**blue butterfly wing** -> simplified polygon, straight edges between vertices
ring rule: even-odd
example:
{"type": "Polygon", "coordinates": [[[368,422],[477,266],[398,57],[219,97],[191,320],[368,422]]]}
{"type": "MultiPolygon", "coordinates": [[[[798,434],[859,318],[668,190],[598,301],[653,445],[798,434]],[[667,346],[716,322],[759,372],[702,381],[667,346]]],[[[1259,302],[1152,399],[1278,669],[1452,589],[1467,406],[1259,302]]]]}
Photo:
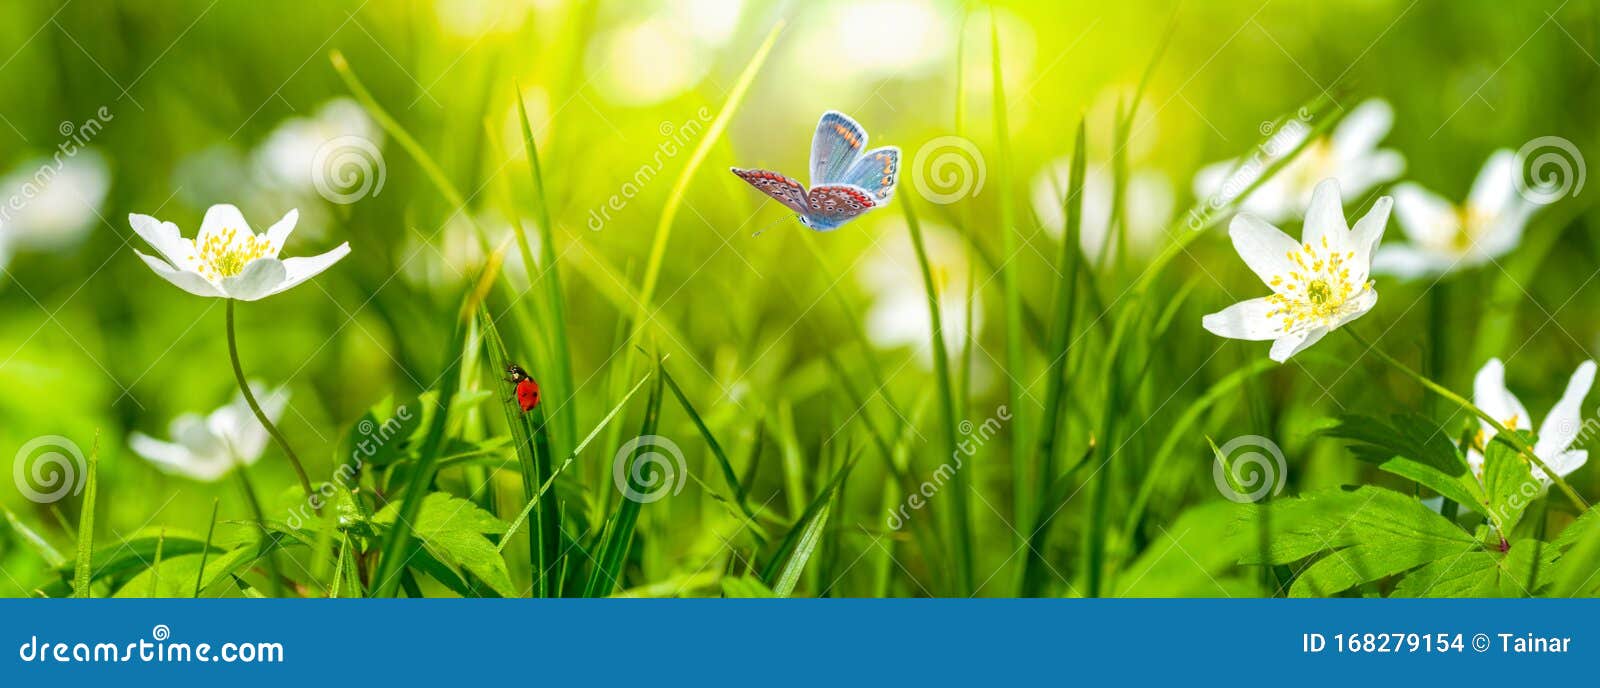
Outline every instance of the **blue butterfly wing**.
{"type": "Polygon", "coordinates": [[[864,129],[854,120],[839,112],[830,110],[824,113],[820,119],[813,140],[810,161],[810,183],[814,186],[842,183],[846,175],[867,145],[868,137],[864,129]]]}
{"type": "Polygon", "coordinates": [[[807,211],[803,214],[807,225],[816,231],[830,231],[880,205],[865,189],[857,186],[840,184],[819,186],[810,189],[807,195],[807,211]]]}
{"type": "Polygon", "coordinates": [[[900,151],[898,147],[889,146],[868,151],[850,167],[841,183],[860,187],[870,194],[878,205],[886,204],[892,197],[899,177],[900,151]]]}
{"type": "Polygon", "coordinates": [[[765,170],[730,168],[733,173],[756,188],[795,212],[803,215],[808,212],[806,190],[799,182],[779,173],[765,170]]]}

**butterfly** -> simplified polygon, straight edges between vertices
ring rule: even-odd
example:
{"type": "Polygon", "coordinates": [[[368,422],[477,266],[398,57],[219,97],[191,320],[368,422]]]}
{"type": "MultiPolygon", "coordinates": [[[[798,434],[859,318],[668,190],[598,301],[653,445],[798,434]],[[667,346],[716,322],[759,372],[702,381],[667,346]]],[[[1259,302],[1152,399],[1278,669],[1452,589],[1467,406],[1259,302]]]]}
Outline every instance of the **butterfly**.
{"type": "Polygon", "coordinates": [[[867,150],[868,134],[857,122],[840,112],[829,110],[821,116],[813,139],[810,160],[811,185],[809,189],[790,177],[769,170],[730,168],[734,174],[798,214],[802,224],[816,231],[830,231],[871,210],[887,204],[892,198],[898,177],[901,150],[893,146],[867,150]]]}

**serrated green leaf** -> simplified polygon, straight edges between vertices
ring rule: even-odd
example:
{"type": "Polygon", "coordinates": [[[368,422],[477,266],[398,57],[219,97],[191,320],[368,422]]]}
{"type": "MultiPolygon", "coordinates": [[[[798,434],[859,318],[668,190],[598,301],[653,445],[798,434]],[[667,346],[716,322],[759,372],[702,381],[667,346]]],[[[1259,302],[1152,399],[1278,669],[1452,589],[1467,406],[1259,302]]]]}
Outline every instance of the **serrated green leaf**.
{"type": "Polygon", "coordinates": [[[1413,571],[1399,582],[1392,593],[1393,597],[1424,597],[1447,598],[1480,597],[1521,597],[1530,595],[1526,587],[1531,575],[1536,550],[1544,549],[1543,557],[1548,565],[1554,554],[1554,548],[1549,546],[1540,547],[1540,543],[1531,539],[1518,541],[1506,554],[1490,551],[1470,551],[1460,556],[1441,559],[1413,571]]]}
{"type": "MultiPolygon", "coordinates": [[[[1508,537],[1519,521],[1530,503],[1544,494],[1545,488],[1533,475],[1527,459],[1513,444],[1501,437],[1497,437],[1486,446],[1483,473],[1483,484],[1487,500],[1488,516],[1493,520],[1502,536],[1508,537]]],[[[1532,443],[1531,434],[1521,433],[1527,440],[1532,443]]]]}
{"type": "MultiPolygon", "coordinates": [[[[441,492],[432,492],[424,498],[412,528],[413,533],[436,558],[445,563],[466,569],[502,596],[516,596],[506,564],[488,535],[504,535],[507,525],[472,502],[441,492]]],[[[399,511],[399,502],[384,507],[373,519],[380,523],[393,523],[399,511]]]]}

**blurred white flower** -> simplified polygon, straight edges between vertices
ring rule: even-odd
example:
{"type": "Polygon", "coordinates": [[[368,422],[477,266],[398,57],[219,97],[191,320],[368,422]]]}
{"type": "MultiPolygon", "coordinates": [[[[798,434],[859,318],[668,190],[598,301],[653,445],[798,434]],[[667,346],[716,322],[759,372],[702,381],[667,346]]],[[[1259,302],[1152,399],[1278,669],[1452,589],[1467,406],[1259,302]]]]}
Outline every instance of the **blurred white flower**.
{"type": "MultiPolygon", "coordinates": [[[[1592,388],[1597,366],[1592,360],[1581,363],[1571,377],[1563,394],[1539,427],[1533,453],[1562,478],[1586,464],[1587,451],[1570,449],[1582,429],[1581,404],[1592,388]]],[[[1505,387],[1503,362],[1492,357],[1477,373],[1474,383],[1474,404],[1510,430],[1532,427],[1532,419],[1517,397],[1505,387]]],[[[1481,480],[1484,461],[1481,451],[1498,432],[1485,421],[1467,456],[1470,468],[1481,480]]],[[[1546,489],[1552,480],[1539,466],[1529,465],[1533,475],[1546,489]]]]}
{"type": "Polygon", "coordinates": [[[109,188],[110,176],[107,162],[92,149],[81,149],[74,155],[57,161],[47,158],[34,159],[20,164],[0,182],[0,267],[5,266],[8,255],[18,250],[52,251],[72,247],[81,242],[99,219],[99,213],[109,188]]]}
{"type": "Polygon", "coordinates": [[[360,105],[352,99],[340,97],[324,102],[311,117],[289,117],[278,125],[254,151],[253,156],[257,170],[265,182],[309,194],[316,192],[319,174],[324,181],[334,170],[320,169],[328,164],[327,159],[319,160],[319,151],[342,137],[353,137],[371,143],[374,149],[382,148],[383,132],[360,105]]]}
{"type": "Polygon", "coordinates": [[[129,221],[135,232],[157,251],[159,258],[135,251],[144,262],[162,278],[194,295],[254,301],[289,289],[326,270],[351,251],[347,242],[325,253],[311,257],[277,258],[298,220],[298,212],[293,209],[261,235],[255,234],[236,207],[225,204],[211,206],[204,217],[196,240],[184,238],[175,224],[158,220],[148,215],[130,214],[129,221]]]}
{"type": "MultiPolygon", "coordinates": [[[[267,431],[253,414],[242,394],[236,394],[233,401],[205,416],[193,413],[183,414],[173,420],[170,427],[171,441],[164,441],[136,432],[129,435],[129,448],[165,472],[182,475],[201,482],[216,481],[238,465],[253,465],[263,452],[268,438],[267,431]]],[[[289,397],[287,388],[281,387],[263,392],[260,382],[251,382],[252,387],[264,413],[275,422],[281,416],[289,397]]]]}
{"type": "MultiPolygon", "coordinates": [[[[1166,176],[1158,171],[1144,170],[1129,174],[1124,202],[1126,214],[1126,240],[1131,255],[1142,256],[1161,244],[1172,217],[1174,202],[1173,190],[1166,176]]],[[[1080,244],[1090,261],[1100,263],[1112,207],[1112,179],[1107,165],[1090,164],[1086,169],[1080,244]]],[[[1054,237],[1061,238],[1064,227],[1063,198],[1070,182],[1070,157],[1049,164],[1035,177],[1031,185],[1033,206],[1042,225],[1054,237]]]]}
{"type": "MultiPolygon", "coordinates": [[[[1393,150],[1376,148],[1392,126],[1394,115],[1388,102],[1374,98],[1357,106],[1334,128],[1331,135],[1313,140],[1290,162],[1253,192],[1239,208],[1273,224],[1299,216],[1310,206],[1313,189],[1323,180],[1330,178],[1338,180],[1342,189],[1351,196],[1359,196],[1375,186],[1396,179],[1405,169],[1404,156],[1393,150]]],[[[1293,152],[1310,133],[1310,126],[1292,119],[1282,124],[1262,155],[1245,161],[1229,160],[1206,166],[1195,176],[1194,187],[1196,196],[1217,205],[1250,187],[1280,156],[1293,152]]]]}
{"type": "Polygon", "coordinates": [[[1410,242],[1381,246],[1375,256],[1373,268],[1375,272],[1406,278],[1441,275],[1454,270],[1477,266],[1504,255],[1519,243],[1525,226],[1536,208],[1517,193],[1515,177],[1518,173],[1515,153],[1507,148],[1493,153],[1478,175],[1464,204],[1458,206],[1414,183],[1403,183],[1394,188],[1396,218],[1410,242]]]}
{"type": "MultiPolygon", "coordinates": [[[[932,369],[932,321],[916,252],[902,223],[899,231],[890,232],[891,238],[882,240],[857,273],[859,281],[874,301],[865,316],[867,337],[880,348],[913,347],[923,368],[932,369]]],[[[953,231],[938,225],[923,225],[924,244],[937,292],[941,324],[947,351],[955,358],[962,351],[967,331],[966,318],[970,266],[965,243],[953,231]]],[[[983,316],[981,300],[972,302],[973,329],[981,330],[983,316]]]]}
{"type": "Polygon", "coordinates": [[[1370,211],[1351,228],[1346,225],[1338,183],[1330,178],[1317,185],[1303,224],[1302,243],[1298,244],[1279,229],[1247,213],[1241,213],[1232,220],[1229,233],[1237,252],[1252,271],[1274,291],[1273,295],[1246,300],[1203,318],[1203,327],[1217,336],[1255,341],[1274,340],[1269,357],[1280,363],[1317,342],[1329,332],[1363,315],[1375,305],[1377,296],[1368,280],[1372,249],[1382,237],[1392,203],[1388,197],[1379,198],[1370,211]]]}

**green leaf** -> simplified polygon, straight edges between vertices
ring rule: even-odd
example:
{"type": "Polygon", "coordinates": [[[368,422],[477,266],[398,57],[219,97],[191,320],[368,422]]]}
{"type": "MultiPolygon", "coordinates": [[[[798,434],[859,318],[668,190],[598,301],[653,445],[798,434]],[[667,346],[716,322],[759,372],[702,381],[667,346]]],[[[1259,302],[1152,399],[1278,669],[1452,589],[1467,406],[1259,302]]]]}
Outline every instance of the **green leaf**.
{"type": "Polygon", "coordinates": [[[1233,502],[1220,500],[1194,507],[1186,511],[1143,551],[1141,555],[1122,569],[1112,589],[1118,597],[1231,597],[1259,595],[1259,588],[1250,577],[1242,576],[1235,562],[1257,545],[1244,539],[1228,537],[1232,524],[1244,507],[1233,502]]]}
{"type": "MultiPolygon", "coordinates": [[[[488,535],[504,535],[507,525],[472,502],[441,492],[432,492],[424,498],[412,528],[414,534],[432,554],[442,562],[465,569],[488,585],[499,595],[508,597],[516,595],[505,561],[488,535]]],[[[397,502],[386,507],[375,516],[376,522],[393,524],[401,505],[397,502]]]]}
{"type": "Polygon", "coordinates": [[[1552,597],[1590,597],[1600,593],[1600,572],[1596,565],[1600,560],[1600,507],[1588,509],[1585,514],[1565,528],[1550,548],[1559,554],[1559,558],[1553,565],[1546,594],[1552,597]]]}
{"type": "MultiPolygon", "coordinates": [[[[1245,564],[1288,564],[1319,555],[1324,555],[1306,567],[1290,589],[1291,596],[1333,595],[1358,585],[1482,548],[1480,543],[1468,533],[1421,504],[1416,498],[1383,488],[1364,486],[1351,490],[1325,490],[1271,503],[1269,544],[1264,553],[1257,550],[1240,559],[1245,564]]],[[[1257,542],[1258,534],[1255,507],[1249,507],[1234,535],[1257,542]]]]}
{"type": "MultiPolygon", "coordinates": [[[[1487,499],[1488,516],[1493,520],[1502,536],[1509,537],[1529,504],[1544,494],[1546,488],[1533,475],[1527,459],[1515,446],[1505,439],[1498,436],[1486,446],[1483,476],[1483,484],[1487,499]]],[[[1518,432],[1532,445],[1531,434],[1518,432]]]]}
{"type": "Polygon", "coordinates": [[[66,557],[42,536],[22,522],[14,513],[1,506],[0,510],[11,530],[52,568],[58,568],[66,564],[66,557]]]}
{"type": "Polygon", "coordinates": [[[98,435],[88,463],[85,489],[80,514],[78,529],[78,544],[73,586],[73,596],[77,598],[89,598],[93,564],[94,515],[98,488],[98,435]]]}
{"type": "MultiPolygon", "coordinates": [[[[1417,569],[1406,576],[1395,588],[1392,597],[1406,597],[1463,598],[1468,597],[1522,597],[1531,595],[1526,587],[1532,575],[1535,551],[1541,549],[1540,543],[1530,538],[1518,542],[1506,553],[1487,551],[1472,551],[1458,556],[1439,560],[1417,569]]],[[[1543,545],[1545,564],[1549,564],[1555,553],[1553,547],[1543,545]]]]}
{"type": "Polygon", "coordinates": [[[829,506],[824,506],[806,525],[791,555],[780,572],[773,588],[775,595],[779,597],[789,597],[793,591],[806,564],[820,541],[821,535],[828,520],[829,506]]]}
{"type": "Polygon", "coordinates": [[[1348,440],[1351,451],[1359,459],[1376,465],[1382,470],[1419,483],[1458,503],[1482,513],[1486,512],[1484,492],[1457,447],[1444,433],[1425,417],[1413,414],[1398,414],[1391,416],[1387,422],[1379,418],[1357,414],[1346,414],[1340,418],[1339,424],[1324,433],[1330,436],[1348,440]]]}

